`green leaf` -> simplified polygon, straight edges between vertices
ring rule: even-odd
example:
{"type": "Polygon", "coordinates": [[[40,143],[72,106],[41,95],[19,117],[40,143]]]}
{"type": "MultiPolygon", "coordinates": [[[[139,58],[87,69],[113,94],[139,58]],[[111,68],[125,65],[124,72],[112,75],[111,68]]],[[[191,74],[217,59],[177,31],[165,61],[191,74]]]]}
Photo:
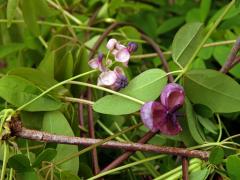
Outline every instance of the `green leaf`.
{"type": "Polygon", "coordinates": [[[211,109],[208,107],[204,105],[200,104],[194,104],[194,111],[199,115],[203,117],[209,118],[213,117],[213,113],[211,109]]]}
{"type": "Polygon", "coordinates": [[[24,155],[22,154],[18,154],[16,155],[15,155],[8,159],[8,166],[19,172],[30,171],[32,170],[32,167],[30,166],[30,162],[28,158],[24,155]]]}
{"type": "Polygon", "coordinates": [[[37,157],[33,164],[31,165],[34,167],[38,167],[42,165],[40,164],[44,161],[49,162],[56,156],[57,152],[55,149],[48,148],[48,149],[43,150],[37,157]]]}
{"type": "Polygon", "coordinates": [[[201,14],[199,13],[201,13],[199,8],[193,8],[189,10],[186,15],[186,22],[189,23],[198,22],[202,22],[201,18],[201,14]]]}
{"type": "Polygon", "coordinates": [[[18,173],[16,175],[16,179],[25,180],[34,180],[32,179],[36,180],[39,179],[39,175],[38,177],[37,174],[34,170],[33,168],[31,171],[24,172],[18,173]]]}
{"type": "MultiPolygon", "coordinates": [[[[21,68],[16,68],[10,71],[9,74],[9,75],[13,75],[18,76],[31,82],[38,87],[43,90],[46,90],[55,85],[58,83],[56,80],[50,77],[49,76],[49,75],[44,72],[39,71],[41,70],[31,68],[23,67],[19,67],[21,68]]],[[[68,90],[63,86],[59,86],[51,91],[50,94],[56,95],[61,95],[66,94],[68,90]]]]}
{"type": "MultiPolygon", "coordinates": [[[[164,87],[166,85],[167,79],[166,73],[163,70],[159,69],[151,69],[142,73],[133,79],[126,88],[119,92],[146,102],[154,100],[160,95],[161,91],[164,87]]],[[[138,111],[141,107],[142,105],[132,101],[119,96],[113,95],[107,95],[96,102],[93,107],[95,111],[100,113],[107,114],[117,115],[128,114],[138,111]]]]}
{"type": "Polygon", "coordinates": [[[223,160],[224,158],[224,150],[220,147],[216,146],[218,147],[214,147],[211,151],[209,158],[209,162],[216,165],[220,164],[223,160]]]}
{"type": "Polygon", "coordinates": [[[21,121],[24,127],[31,129],[40,130],[41,130],[42,126],[43,113],[41,112],[34,112],[20,111],[20,115],[21,121]]]}
{"type": "MultiPolygon", "coordinates": [[[[87,50],[83,45],[79,50],[77,54],[76,60],[74,66],[74,75],[81,74],[86,72],[90,70],[90,68],[88,64],[88,52],[87,50]]],[[[84,76],[84,77],[77,79],[82,82],[86,82],[89,77],[90,76],[84,76]]]]}
{"type": "Polygon", "coordinates": [[[37,22],[37,17],[36,13],[38,10],[37,8],[36,10],[35,1],[37,0],[24,0],[20,1],[22,2],[22,8],[23,18],[29,29],[35,36],[39,36],[40,35],[40,31],[39,26],[37,22]]]}
{"type": "MultiPolygon", "coordinates": [[[[70,136],[74,136],[74,134],[67,120],[61,112],[57,111],[53,111],[51,112],[47,112],[44,114],[43,123],[43,130],[54,134],[70,136]]],[[[63,160],[63,159],[68,157],[73,154],[78,152],[78,147],[76,146],[70,145],[58,144],[56,150],[57,150],[57,154],[53,161],[57,162],[63,160]]],[[[78,170],[79,166],[79,162],[78,155],[70,160],[67,161],[58,166],[63,170],[71,171],[74,175],[77,175],[78,170]]]]}
{"type": "Polygon", "coordinates": [[[217,129],[218,129],[217,127],[210,119],[197,115],[197,118],[201,125],[210,132],[214,134],[218,134],[217,129]]]}
{"type": "Polygon", "coordinates": [[[189,23],[185,25],[184,25],[176,34],[173,41],[172,48],[172,54],[173,60],[178,62],[183,66],[185,66],[188,62],[188,61],[196,50],[202,40],[204,33],[203,28],[203,24],[201,23],[189,23]]]}
{"type": "Polygon", "coordinates": [[[72,77],[73,73],[73,59],[71,51],[68,51],[62,59],[56,64],[56,69],[55,67],[56,71],[55,76],[57,80],[62,81],[67,79],[71,77],[72,77]]]}
{"type": "Polygon", "coordinates": [[[240,173],[239,169],[240,165],[240,159],[239,157],[235,155],[230,155],[232,156],[228,156],[226,164],[227,171],[229,176],[230,176],[231,180],[239,180],[240,178],[240,173]]]}
{"type": "Polygon", "coordinates": [[[48,5],[47,1],[43,0],[35,0],[34,3],[35,8],[37,9],[36,14],[36,16],[41,18],[45,17],[45,18],[50,16],[52,15],[51,10],[48,5]]]}
{"type": "MultiPolygon", "coordinates": [[[[1,97],[11,104],[17,107],[19,107],[28,102],[37,96],[42,92],[40,89],[30,82],[22,78],[12,75],[7,75],[0,79],[0,97],[1,97]]],[[[60,108],[62,104],[60,101],[55,100],[52,98],[48,96],[43,96],[24,108],[24,110],[29,111],[50,111],[55,110],[60,108]]]]}
{"type": "Polygon", "coordinates": [[[193,103],[198,104],[202,104],[209,107],[213,112],[220,113],[227,113],[240,111],[240,87],[238,83],[228,76],[217,71],[213,70],[192,70],[185,74],[184,79],[184,88],[187,96],[193,103]]]}
{"type": "Polygon", "coordinates": [[[49,77],[55,78],[54,77],[54,72],[55,56],[55,52],[53,51],[49,51],[51,50],[47,51],[43,59],[40,63],[38,67],[38,69],[45,73],[49,75],[49,77]]]}
{"type": "Polygon", "coordinates": [[[8,0],[7,7],[7,16],[8,24],[7,22],[8,27],[10,27],[13,19],[15,15],[18,4],[18,0],[8,0]]]}
{"type": "Polygon", "coordinates": [[[77,176],[68,171],[61,171],[60,174],[60,179],[63,180],[79,180],[81,179],[77,176]]]}
{"type": "Polygon", "coordinates": [[[201,21],[204,22],[207,17],[208,14],[211,6],[211,0],[202,0],[200,5],[200,9],[201,21]]]}
{"type": "Polygon", "coordinates": [[[203,169],[192,172],[189,177],[190,180],[206,180],[210,172],[209,169],[208,170],[205,166],[203,169]]]}
{"type": "Polygon", "coordinates": [[[163,34],[172,30],[184,23],[184,18],[182,17],[174,17],[165,21],[159,26],[157,30],[157,34],[163,34]]]}
{"type": "Polygon", "coordinates": [[[12,44],[0,45],[0,58],[2,58],[12,53],[14,53],[23,49],[24,47],[25,49],[25,45],[21,43],[10,43],[12,44]]]}
{"type": "Polygon", "coordinates": [[[186,97],[185,103],[186,107],[186,111],[187,119],[189,130],[193,138],[197,143],[202,144],[204,143],[204,139],[201,135],[198,128],[199,127],[197,119],[196,120],[196,115],[189,100],[186,97]]]}

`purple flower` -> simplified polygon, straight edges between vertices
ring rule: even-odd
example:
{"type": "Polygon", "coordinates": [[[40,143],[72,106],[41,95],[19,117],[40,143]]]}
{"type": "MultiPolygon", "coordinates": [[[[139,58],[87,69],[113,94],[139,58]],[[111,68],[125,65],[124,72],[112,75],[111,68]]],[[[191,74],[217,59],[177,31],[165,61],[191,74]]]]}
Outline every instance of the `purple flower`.
{"type": "Polygon", "coordinates": [[[151,101],[144,104],[141,109],[141,117],[144,124],[147,127],[153,132],[157,132],[158,130],[164,134],[169,135],[176,135],[182,131],[182,129],[176,117],[176,111],[183,105],[184,101],[184,96],[185,96],[183,88],[179,85],[174,83],[169,83],[163,90],[161,94],[161,101],[159,102],[155,101],[151,101]]]}
{"type": "Polygon", "coordinates": [[[88,63],[90,67],[94,69],[98,69],[103,72],[104,71],[106,71],[106,68],[103,64],[103,57],[104,57],[102,53],[99,53],[98,57],[91,59],[88,63]]]}
{"type": "Polygon", "coordinates": [[[115,39],[110,39],[107,44],[106,46],[108,50],[109,49],[114,56],[116,61],[121,62],[126,66],[128,65],[128,62],[130,58],[130,54],[137,50],[137,44],[132,42],[128,43],[128,45],[127,47],[121,44],[115,39]]]}
{"type": "Polygon", "coordinates": [[[108,87],[113,90],[118,91],[123,88],[128,84],[128,81],[123,71],[120,67],[116,66],[114,69],[114,71],[109,70],[101,73],[98,79],[98,83],[97,85],[101,86],[108,87]]]}

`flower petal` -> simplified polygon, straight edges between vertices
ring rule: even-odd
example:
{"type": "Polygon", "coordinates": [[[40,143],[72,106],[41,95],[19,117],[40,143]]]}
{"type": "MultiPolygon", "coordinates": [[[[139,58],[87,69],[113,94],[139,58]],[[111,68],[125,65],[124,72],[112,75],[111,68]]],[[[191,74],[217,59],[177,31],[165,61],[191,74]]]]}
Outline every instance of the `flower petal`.
{"type": "Polygon", "coordinates": [[[108,50],[109,49],[111,51],[114,49],[117,43],[117,40],[112,38],[112,39],[109,40],[106,46],[108,50]]]}
{"type": "Polygon", "coordinates": [[[133,42],[129,42],[127,46],[127,48],[130,54],[131,53],[132,53],[136,51],[138,47],[138,45],[137,44],[133,42]]]}
{"type": "Polygon", "coordinates": [[[113,85],[116,81],[117,80],[117,76],[115,72],[113,71],[105,71],[107,72],[102,72],[99,76],[97,85],[102,86],[109,86],[113,85]]]}
{"type": "Polygon", "coordinates": [[[130,58],[130,54],[126,48],[120,50],[116,53],[115,58],[115,60],[119,62],[128,62],[130,58]]]}
{"type": "Polygon", "coordinates": [[[99,65],[98,58],[93,58],[95,59],[90,60],[88,63],[91,68],[95,69],[99,68],[99,65]]]}
{"type": "Polygon", "coordinates": [[[118,42],[117,42],[115,47],[117,51],[118,50],[126,49],[126,46],[123,45],[118,42]]]}
{"type": "Polygon", "coordinates": [[[128,84],[128,80],[126,76],[125,77],[124,72],[122,68],[118,66],[117,65],[114,69],[115,74],[116,72],[117,78],[115,82],[110,88],[113,90],[118,91],[127,86],[128,84]]]}
{"type": "Polygon", "coordinates": [[[160,132],[166,135],[175,135],[179,134],[182,130],[182,129],[177,119],[176,118],[175,114],[174,114],[167,116],[166,122],[165,120],[163,123],[163,120],[160,124],[159,128],[160,132]]]}
{"type": "Polygon", "coordinates": [[[161,94],[161,103],[166,107],[173,112],[173,110],[175,111],[181,107],[183,105],[185,97],[184,89],[179,85],[175,83],[169,83],[163,90],[161,94]]]}
{"type": "Polygon", "coordinates": [[[161,105],[161,103],[155,101],[151,101],[146,103],[142,106],[140,113],[141,117],[141,118],[145,126],[149,128],[152,132],[157,132],[159,129],[159,122],[164,121],[165,121],[166,115],[166,111],[165,107],[161,105]]]}

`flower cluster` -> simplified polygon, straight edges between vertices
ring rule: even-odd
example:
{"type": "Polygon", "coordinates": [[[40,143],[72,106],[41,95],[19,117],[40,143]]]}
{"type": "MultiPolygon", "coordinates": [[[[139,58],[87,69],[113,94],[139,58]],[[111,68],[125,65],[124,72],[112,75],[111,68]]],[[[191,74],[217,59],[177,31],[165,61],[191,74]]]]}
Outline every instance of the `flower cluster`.
{"type": "Polygon", "coordinates": [[[141,109],[141,117],[144,124],[147,127],[153,132],[155,132],[159,131],[167,135],[175,135],[181,132],[183,130],[182,129],[176,117],[176,111],[180,108],[181,108],[184,102],[185,96],[183,88],[179,85],[175,83],[169,83],[163,90],[161,94],[160,101],[161,102],[155,101],[148,102],[143,105],[141,109]]]}
{"type": "MultiPolygon", "coordinates": [[[[100,86],[107,87],[113,90],[118,91],[123,88],[128,84],[128,81],[121,67],[116,66],[113,71],[108,68],[112,63],[111,59],[106,59],[105,63],[103,54],[100,53],[97,57],[89,61],[89,66],[94,69],[98,69],[101,73],[98,78],[98,83],[96,83],[100,86]]],[[[106,46],[107,48],[114,57],[115,61],[120,62],[127,66],[130,58],[130,54],[137,50],[137,44],[132,42],[128,43],[127,47],[121,44],[115,39],[110,39],[107,44],[106,46]]]]}

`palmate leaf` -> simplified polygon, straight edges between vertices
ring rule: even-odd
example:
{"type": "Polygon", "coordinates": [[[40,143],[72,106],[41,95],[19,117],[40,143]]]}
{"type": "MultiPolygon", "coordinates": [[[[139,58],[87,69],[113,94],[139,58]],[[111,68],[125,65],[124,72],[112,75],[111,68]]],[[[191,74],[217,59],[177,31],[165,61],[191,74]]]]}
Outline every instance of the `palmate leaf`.
{"type": "Polygon", "coordinates": [[[187,73],[184,77],[184,88],[187,96],[193,103],[198,104],[202,104],[209,107],[213,112],[220,113],[227,113],[236,112],[240,111],[240,85],[234,80],[228,76],[217,71],[213,70],[206,69],[204,70],[193,70],[187,73]]]}
{"type": "MultiPolygon", "coordinates": [[[[122,93],[132,97],[136,98],[145,102],[155,100],[160,94],[162,89],[163,89],[167,82],[167,78],[166,74],[163,70],[159,69],[151,69],[142,73],[133,79],[126,88],[120,91],[120,93],[122,93]]],[[[95,111],[100,113],[116,115],[129,114],[137,111],[141,108],[141,104],[139,104],[128,99],[115,95],[107,95],[96,102],[93,107],[95,111]]]]}

